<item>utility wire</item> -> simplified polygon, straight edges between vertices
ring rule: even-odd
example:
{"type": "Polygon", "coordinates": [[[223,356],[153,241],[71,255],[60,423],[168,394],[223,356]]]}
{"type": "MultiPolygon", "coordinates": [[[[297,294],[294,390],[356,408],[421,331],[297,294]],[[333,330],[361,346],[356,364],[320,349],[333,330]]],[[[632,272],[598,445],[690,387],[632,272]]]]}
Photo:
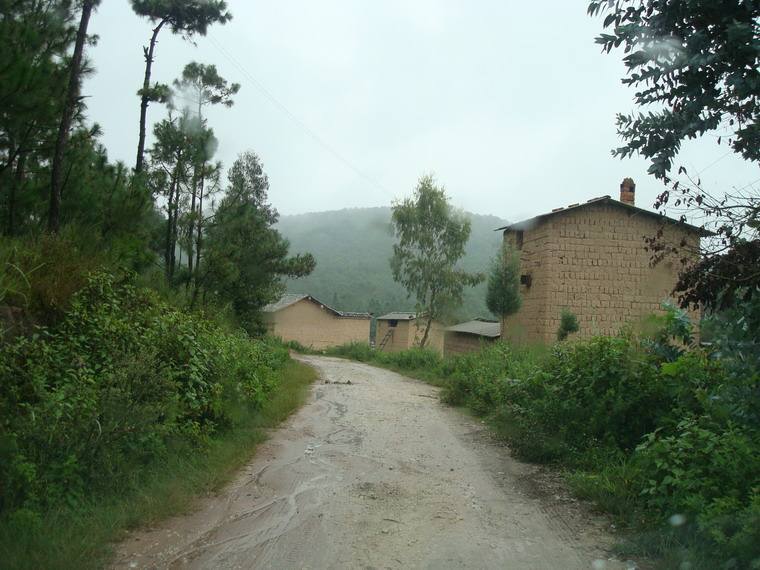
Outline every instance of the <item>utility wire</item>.
{"type": "Polygon", "coordinates": [[[371,178],[327,142],[293,113],[270,92],[262,82],[257,79],[227,50],[210,34],[207,37],[218,51],[232,63],[267,99],[314,140],[319,145],[325,150],[331,154],[340,162],[369,184],[394,199],[395,197],[392,192],[376,181],[371,178]]]}

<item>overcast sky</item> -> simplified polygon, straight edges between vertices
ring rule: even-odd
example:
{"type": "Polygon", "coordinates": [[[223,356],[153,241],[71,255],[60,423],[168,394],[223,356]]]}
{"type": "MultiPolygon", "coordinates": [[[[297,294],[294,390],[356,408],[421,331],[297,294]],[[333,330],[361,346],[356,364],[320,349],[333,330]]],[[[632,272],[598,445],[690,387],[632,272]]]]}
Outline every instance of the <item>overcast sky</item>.
{"type": "MultiPolygon", "coordinates": [[[[610,149],[620,144],[614,126],[615,113],[633,111],[633,91],[619,83],[624,71],[620,54],[603,55],[593,41],[602,21],[586,16],[586,0],[545,0],[537,3],[513,0],[386,0],[372,3],[359,0],[230,0],[233,21],[224,26],[214,26],[193,45],[162,30],[153,71],[154,80],[170,83],[189,61],[215,64],[223,76],[242,85],[233,108],[209,110],[208,119],[220,142],[217,158],[229,166],[240,151],[253,150],[261,157],[270,179],[272,203],[284,214],[390,204],[391,200],[411,194],[419,176],[434,172],[458,208],[515,220],[608,193],[616,198],[621,179],[631,175],[637,183],[637,205],[649,208],[662,186],[646,174],[646,162],[639,158],[623,161],[610,157],[610,149]]],[[[142,47],[150,37],[151,23],[134,15],[127,0],[107,0],[96,12],[89,28],[101,39],[88,53],[97,71],[85,84],[90,119],[104,127],[103,141],[111,158],[134,165],[143,67],[142,47]]],[[[708,189],[742,187],[758,179],[757,167],[739,160],[709,137],[685,147],[678,162],[699,173],[708,189]]],[[[148,118],[151,124],[166,116],[165,106],[151,105],[148,118]]]]}

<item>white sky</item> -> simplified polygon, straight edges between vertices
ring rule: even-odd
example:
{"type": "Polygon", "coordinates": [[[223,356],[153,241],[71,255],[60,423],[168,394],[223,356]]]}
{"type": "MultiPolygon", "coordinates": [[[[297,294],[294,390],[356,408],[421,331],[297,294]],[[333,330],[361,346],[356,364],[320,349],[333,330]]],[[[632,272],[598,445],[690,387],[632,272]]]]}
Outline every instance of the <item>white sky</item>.
{"type": "MultiPolygon", "coordinates": [[[[637,183],[637,205],[649,208],[663,187],[646,173],[647,163],[640,158],[623,161],[610,157],[610,149],[620,144],[615,131],[615,113],[633,111],[633,90],[619,84],[624,72],[620,52],[604,56],[594,42],[602,21],[586,16],[586,0],[548,0],[529,2],[513,0],[388,0],[372,3],[359,0],[230,0],[233,22],[210,28],[208,37],[197,37],[196,46],[162,30],[152,79],[169,84],[189,61],[216,64],[221,76],[243,85],[233,108],[213,109],[206,114],[221,144],[216,157],[229,166],[240,151],[253,150],[261,156],[271,184],[270,199],[282,214],[390,204],[391,200],[411,193],[420,175],[433,172],[446,188],[454,205],[470,211],[515,220],[605,194],[617,197],[621,179],[631,175],[637,183]]],[[[141,86],[144,62],[141,50],[150,36],[151,24],[133,14],[127,0],[108,0],[92,18],[90,31],[100,36],[98,45],[87,52],[97,70],[82,89],[88,98],[89,117],[103,126],[110,157],[134,165],[139,114],[137,91],[141,86]]],[[[759,179],[757,166],[745,163],[708,137],[685,146],[678,163],[701,175],[703,185],[714,191],[747,185],[759,179]]],[[[149,107],[150,125],[166,115],[163,105],[149,107]]]]}

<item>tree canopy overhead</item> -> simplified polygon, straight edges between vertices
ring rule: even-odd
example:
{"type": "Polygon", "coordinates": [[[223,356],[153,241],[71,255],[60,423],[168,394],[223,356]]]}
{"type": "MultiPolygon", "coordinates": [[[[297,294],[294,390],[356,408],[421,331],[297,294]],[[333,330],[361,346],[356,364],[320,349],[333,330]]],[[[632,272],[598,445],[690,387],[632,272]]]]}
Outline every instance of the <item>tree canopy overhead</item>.
{"type": "Polygon", "coordinates": [[[625,55],[623,60],[628,72],[622,83],[637,88],[635,100],[639,106],[653,106],[647,113],[617,115],[618,132],[627,144],[613,151],[614,155],[624,157],[639,153],[651,161],[649,172],[661,179],[665,179],[684,140],[695,138],[715,129],[725,129],[729,146],[747,160],[760,161],[760,2],[738,0],[595,0],[589,3],[588,11],[592,16],[606,11],[603,26],[612,33],[602,33],[596,40],[606,53],[622,46],[625,55]]]}

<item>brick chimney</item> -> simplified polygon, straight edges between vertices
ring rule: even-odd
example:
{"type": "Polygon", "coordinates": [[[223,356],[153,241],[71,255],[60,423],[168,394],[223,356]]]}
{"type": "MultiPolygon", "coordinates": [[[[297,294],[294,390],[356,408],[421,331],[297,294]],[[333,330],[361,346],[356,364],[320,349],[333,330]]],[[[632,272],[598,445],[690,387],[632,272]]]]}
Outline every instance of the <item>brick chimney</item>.
{"type": "Polygon", "coordinates": [[[625,178],[622,182],[620,186],[620,201],[627,204],[631,205],[635,205],[635,188],[636,186],[632,178],[625,178]]]}

